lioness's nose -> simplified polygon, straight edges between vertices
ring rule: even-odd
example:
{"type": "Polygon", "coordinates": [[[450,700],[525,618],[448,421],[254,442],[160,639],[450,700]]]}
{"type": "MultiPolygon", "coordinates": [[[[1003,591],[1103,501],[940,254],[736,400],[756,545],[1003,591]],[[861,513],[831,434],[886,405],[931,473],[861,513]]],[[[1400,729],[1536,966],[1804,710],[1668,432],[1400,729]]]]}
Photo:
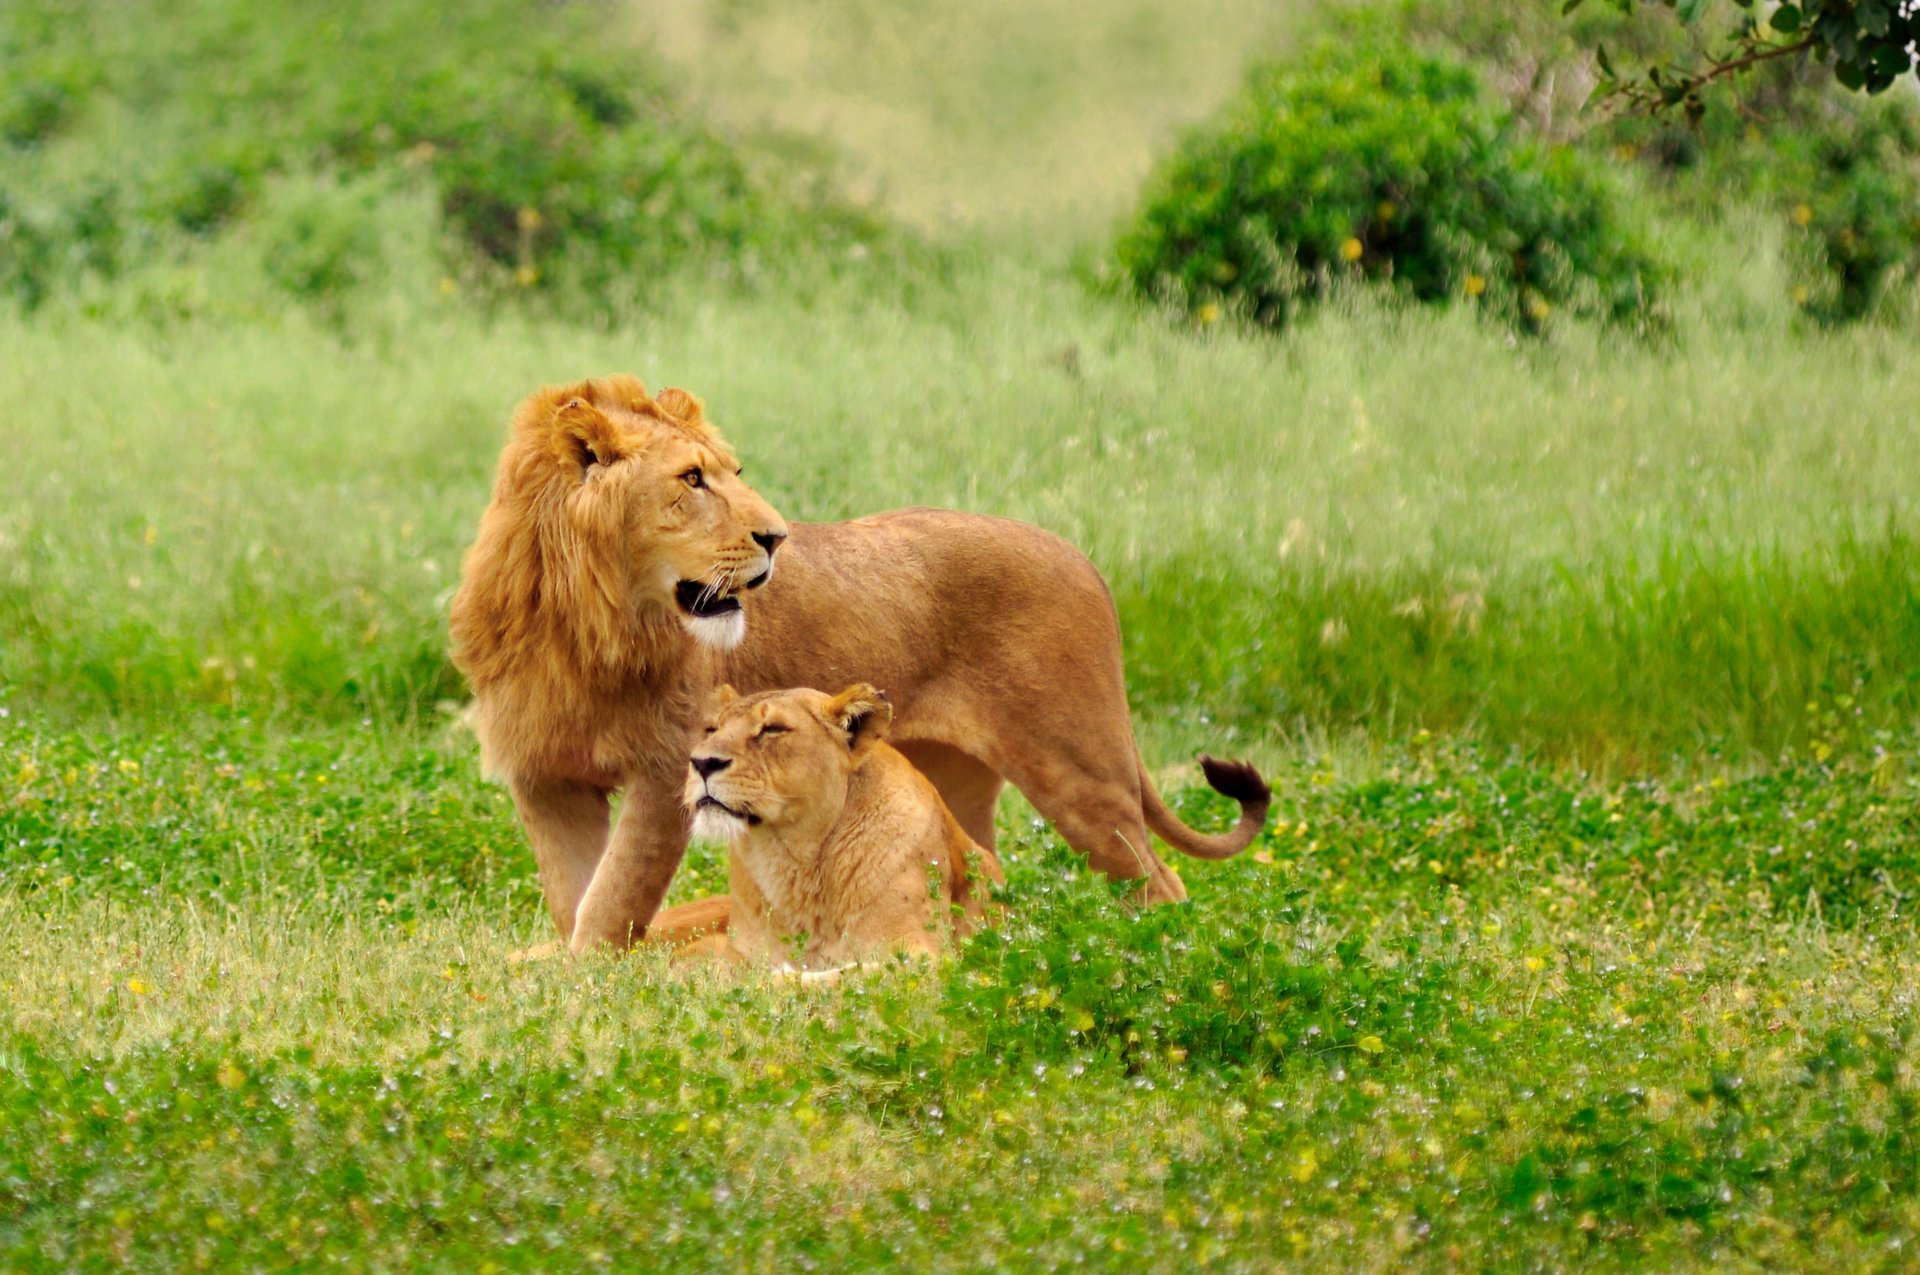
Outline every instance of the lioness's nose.
{"type": "Polygon", "coordinates": [[[700,756],[691,757],[691,765],[698,775],[704,779],[728,767],[731,763],[731,758],[724,757],[700,756]]]}
{"type": "Polygon", "coordinates": [[[752,540],[761,545],[770,557],[777,548],[788,536],[784,530],[752,533],[752,540]]]}

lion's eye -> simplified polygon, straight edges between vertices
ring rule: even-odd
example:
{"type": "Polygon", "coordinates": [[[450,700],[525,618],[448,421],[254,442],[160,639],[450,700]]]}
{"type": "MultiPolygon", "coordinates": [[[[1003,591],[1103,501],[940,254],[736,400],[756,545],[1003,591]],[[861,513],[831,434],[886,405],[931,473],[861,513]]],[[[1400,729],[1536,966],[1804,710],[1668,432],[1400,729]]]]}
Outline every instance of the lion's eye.
{"type": "Polygon", "coordinates": [[[790,732],[790,727],[776,722],[768,722],[761,727],[757,733],[757,737],[765,737],[783,734],[790,732]]]}
{"type": "Polygon", "coordinates": [[[702,469],[698,467],[693,467],[679,476],[690,488],[699,489],[706,487],[705,479],[702,469]]]}

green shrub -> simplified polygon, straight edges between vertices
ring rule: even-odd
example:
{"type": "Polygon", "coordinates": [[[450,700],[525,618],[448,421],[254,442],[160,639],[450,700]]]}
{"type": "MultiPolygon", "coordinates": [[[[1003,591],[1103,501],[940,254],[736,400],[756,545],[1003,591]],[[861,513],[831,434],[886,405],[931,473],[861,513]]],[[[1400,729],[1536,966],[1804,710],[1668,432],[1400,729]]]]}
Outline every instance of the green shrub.
{"type": "Polygon", "coordinates": [[[19,147],[35,145],[50,137],[71,112],[76,103],[76,95],[68,85],[49,80],[29,80],[0,91],[0,141],[19,147]]]}
{"type": "Polygon", "coordinates": [[[1779,65],[1755,76],[1741,103],[1715,96],[1694,123],[1632,116],[1611,121],[1595,135],[1621,156],[1646,164],[1680,213],[1711,217],[1731,202],[1758,202],[1790,222],[1795,303],[1822,322],[1852,322],[1876,311],[1888,289],[1920,261],[1920,112],[1896,98],[1864,99],[1834,88],[1830,74],[1820,67],[1779,65]]]}
{"type": "Polygon", "coordinates": [[[0,189],[0,291],[17,297],[29,308],[39,303],[46,294],[53,269],[53,241],[47,229],[11,202],[4,191],[0,189]]]}
{"type": "Polygon", "coordinates": [[[378,183],[343,184],[327,180],[287,183],[269,198],[260,218],[263,246],[263,264],[268,277],[292,295],[314,302],[340,297],[384,269],[378,183]]]}
{"type": "Polygon", "coordinates": [[[1538,328],[1556,307],[1620,317],[1645,314],[1657,269],[1622,222],[1610,192],[1586,156],[1526,141],[1468,68],[1454,61],[1362,39],[1324,45],[1297,64],[1262,66],[1221,121],[1192,135],[1156,176],[1138,219],[1119,247],[1121,267],[1137,288],[1184,304],[1206,319],[1231,306],[1263,325],[1280,326],[1345,280],[1374,280],[1425,303],[1467,298],[1524,327],[1538,328]]]}
{"type": "Polygon", "coordinates": [[[1776,184],[1793,226],[1804,279],[1794,298],[1815,317],[1828,322],[1857,320],[1875,311],[1889,286],[1910,273],[1920,258],[1920,127],[1911,111],[1877,103],[1845,114],[1818,131],[1783,133],[1774,139],[1776,184]]]}

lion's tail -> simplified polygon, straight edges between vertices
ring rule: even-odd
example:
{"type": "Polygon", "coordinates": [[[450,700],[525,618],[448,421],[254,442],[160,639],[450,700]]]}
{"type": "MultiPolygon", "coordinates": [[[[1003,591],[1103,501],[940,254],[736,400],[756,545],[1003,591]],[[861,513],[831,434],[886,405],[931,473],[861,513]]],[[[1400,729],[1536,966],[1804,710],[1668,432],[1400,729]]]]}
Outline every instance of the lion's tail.
{"type": "Polygon", "coordinates": [[[655,915],[642,942],[647,945],[680,947],[712,934],[726,933],[730,922],[730,895],[719,895],[699,899],[683,904],[663,909],[655,915]]]}
{"type": "Polygon", "coordinates": [[[1202,834],[1188,827],[1166,805],[1147,774],[1143,759],[1138,761],[1143,813],[1147,825],[1167,844],[1192,857],[1211,860],[1227,859],[1243,851],[1263,829],[1271,802],[1271,789],[1251,763],[1234,760],[1223,761],[1202,755],[1199,762],[1210,787],[1240,803],[1241,815],[1233,830],[1218,834],[1202,834]]]}

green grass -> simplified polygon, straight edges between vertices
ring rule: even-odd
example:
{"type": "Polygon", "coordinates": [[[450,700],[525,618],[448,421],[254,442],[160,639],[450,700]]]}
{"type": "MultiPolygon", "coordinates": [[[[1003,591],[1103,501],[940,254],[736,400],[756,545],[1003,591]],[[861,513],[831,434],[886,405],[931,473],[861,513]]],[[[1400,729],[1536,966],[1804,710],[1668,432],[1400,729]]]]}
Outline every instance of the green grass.
{"type": "MultiPolygon", "coordinates": [[[[1514,758],[1424,743],[1357,783],[1306,759],[1283,773],[1280,820],[1248,858],[1188,870],[1194,906],[1130,914],[1045,833],[1012,837],[1006,919],[949,965],[879,970],[812,991],[671,972],[659,956],[511,967],[503,954],[539,934],[524,855],[473,850],[513,835],[497,793],[476,783],[461,747],[392,748],[353,734],[264,743],[245,735],[109,741],[10,729],[5,763],[33,770],[0,826],[16,855],[0,906],[0,1105],[11,1133],[0,1159],[0,1259],[20,1269],[340,1264],[373,1269],[541,1269],[557,1262],[1014,1269],[1143,1262],[1251,1270],[1288,1255],[1368,1269],[1589,1264],[1703,1269],[1892,1261],[1917,1220],[1910,896],[1920,815],[1912,746],[1851,751],[1751,778],[1596,786],[1514,758]]],[[[1210,799],[1185,804],[1189,818],[1224,818],[1210,799]]]]}
{"type": "MultiPolygon", "coordinates": [[[[607,58],[644,34],[671,54],[635,82],[684,90],[649,116],[711,141],[781,118],[842,146],[843,187],[914,226],[855,254],[836,236],[786,262],[622,277],[590,319],[478,266],[451,226],[436,173],[382,162],[315,171],[273,154],[218,231],[139,227],[113,269],[64,255],[37,307],[0,320],[0,1269],[1067,1269],[1734,1269],[1898,1267],[1920,1235],[1912,899],[1920,885],[1920,606],[1910,324],[1818,330],[1796,319],[1779,217],[1735,206],[1713,223],[1665,222],[1661,251],[1683,266],[1658,340],[1563,323],[1523,343],[1459,310],[1407,313],[1344,295],[1284,337],[1173,322],[1117,296],[1095,264],[1151,155],[1233,89],[1241,60],[1291,36],[1297,14],[1209,0],[1206,22],[1150,2],[957,9],[741,3],[603,9],[607,58]],[[1008,883],[1001,922],[950,959],[807,989],[674,971],[659,954],[514,966],[505,955],[549,936],[529,856],[505,793],[481,781],[446,648],[446,608],[513,404],[536,384],[619,370],[701,393],[765,493],[794,520],[926,502],[1032,519],[1082,544],[1113,584],[1146,758],[1187,819],[1217,828],[1230,814],[1183,760],[1201,749],[1252,755],[1276,778],[1274,826],[1237,861],[1181,865],[1193,905],[1131,913],[1010,796],[1000,815],[1008,883]]],[[[191,95],[245,90],[264,58],[333,44],[245,40],[235,85],[180,72],[244,5],[104,33],[158,69],[175,113],[116,107],[93,70],[19,35],[27,6],[0,19],[0,66],[32,62],[33,84],[0,90],[0,242],[105,172],[134,186],[220,130],[191,95]]],[[[673,897],[720,888],[722,856],[695,846],[673,897]]],[[[301,98],[260,129],[309,140],[323,107],[301,98]]],[[[839,198],[805,138],[789,152],[826,207],[839,198]]],[[[471,75],[534,64],[472,52],[471,75]]],[[[503,0],[468,35],[520,21],[503,0]]]]}

